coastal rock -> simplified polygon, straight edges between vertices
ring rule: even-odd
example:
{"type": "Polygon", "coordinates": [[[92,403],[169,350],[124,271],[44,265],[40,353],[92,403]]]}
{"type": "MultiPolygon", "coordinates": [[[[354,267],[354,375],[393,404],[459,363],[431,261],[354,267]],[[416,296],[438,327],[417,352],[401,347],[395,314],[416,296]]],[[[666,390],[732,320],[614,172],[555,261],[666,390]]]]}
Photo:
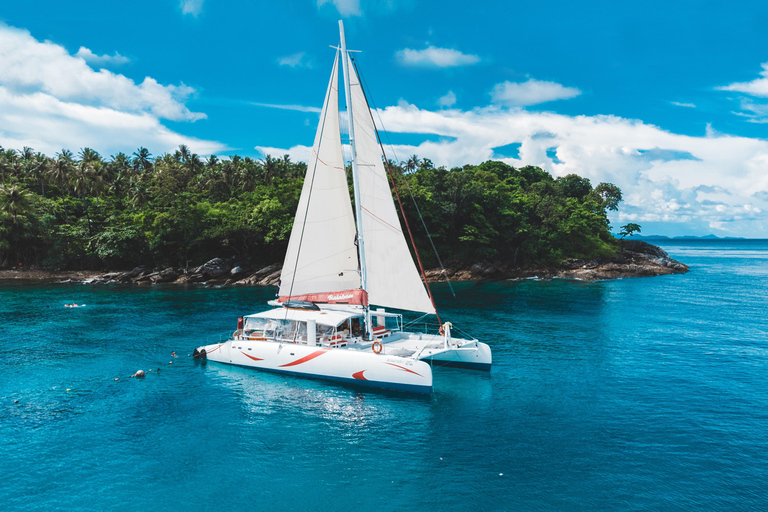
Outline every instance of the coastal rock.
{"type": "Polygon", "coordinates": [[[448,280],[455,281],[468,281],[488,279],[527,278],[537,277],[544,278],[558,277],[590,281],[631,277],[653,276],[688,272],[688,266],[672,258],[660,247],[638,240],[620,240],[621,250],[614,256],[587,260],[581,259],[571,259],[563,261],[560,265],[555,267],[525,268],[513,267],[502,262],[493,262],[489,261],[476,263],[468,267],[458,265],[450,266],[444,271],[435,268],[426,272],[428,281],[433,282],[448,280]]]}
{"type": "Polygon", "coordinates": [[[168,268],[160,272],[156,273],[149,277],[149,280],[153,283],[164,283],[176,281],[179,277],[179,273],[176,269],[172,268],[168,268]]]}
{"type": "Polygon", "coordinates": [[[138,277],[143,274],[147,271],[149,267],[145,265],[141,265],[143,266],[135,267],[132,271],[122,273],[117,279],[122,282],[127,282],[138,277]]]}
{"type": "Polygon", "coordinates": [[[244,285],[266,285],[275,284],[279,279],[281,271],[282,265],[274,264],[262,268],[256,271],[247,277],[237,281],[233,284],[244,285]]]}
{"type": "Polygon", "coordinates": [[[230,271],[232,267],[231,262],[218,258],[214,258],[204,264],[192,270],[188,280],[191,282],[197,282],[206,281],[220,276],[230,271]]]}

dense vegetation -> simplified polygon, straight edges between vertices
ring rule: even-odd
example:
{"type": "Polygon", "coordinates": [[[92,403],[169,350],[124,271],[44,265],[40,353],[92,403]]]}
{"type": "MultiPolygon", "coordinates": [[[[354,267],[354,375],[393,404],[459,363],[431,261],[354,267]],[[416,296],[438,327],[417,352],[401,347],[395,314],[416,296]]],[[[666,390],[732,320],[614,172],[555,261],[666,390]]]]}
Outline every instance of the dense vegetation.
{"type": "MultiPolygon", "coordinates": [[[[0,149],[0,266],[8,268],[19,264],[64,269],[125,269],[141,264],[188,267],[215,257],[238,256],[241,262],[254,264],[282,262],[307,165],[287,158],[256,160],[249,158],[203,159],[182,145],[176,152],[154,158],[144,147],[129,156],[121,153],[106,159],[87,147],[76,156],[66,149],[50,158],[27,147],[20,151],[0,149]]],[[[514,168],[495,160],[448,170],[414,157],[400,164],[389,162],[426,266],[437,265],[416,209],[417,204],[442,260],[469,263],[485,260],[499,260],[522,266],[554,263],[569,257],[591,257],[615,253],[617,244],[611,234],[605,210],[616,210],[622,192],[614,185],[602,183],[593,188],[588,180],[572,174],[556,179],[537,167],[514,168]]]]}

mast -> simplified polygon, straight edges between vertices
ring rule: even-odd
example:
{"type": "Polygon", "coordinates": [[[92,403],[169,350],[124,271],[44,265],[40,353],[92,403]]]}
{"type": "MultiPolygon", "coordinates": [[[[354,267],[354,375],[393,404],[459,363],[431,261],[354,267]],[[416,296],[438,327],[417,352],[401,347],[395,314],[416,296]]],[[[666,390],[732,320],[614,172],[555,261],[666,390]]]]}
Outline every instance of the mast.
{"type": "MultiPolygon", "coordinates": [[[[355,214],[357,226],[357,245],[360,264],[361,282],[362,289],[367,293],[367,274],[364,239],[362,224],[362,214],[356,152],[354,130],[351,95],[349,60],[344,31],[343,21],[339,20],[340,37],[345,90],[345,96],[347,108],[349,140],[351,149],[351,157],[354,195],[355,201],[355,214]]],[[[365,317],[366,339],[371,339],[372,330],[370,308],[364,305],[365,317]]]]}

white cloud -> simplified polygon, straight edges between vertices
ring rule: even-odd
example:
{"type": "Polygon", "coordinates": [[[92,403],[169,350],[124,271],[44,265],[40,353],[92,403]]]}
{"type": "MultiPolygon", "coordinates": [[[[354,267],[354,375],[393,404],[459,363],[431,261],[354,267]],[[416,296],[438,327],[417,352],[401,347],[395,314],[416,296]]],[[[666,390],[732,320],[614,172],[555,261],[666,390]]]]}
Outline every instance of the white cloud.
{"type": "Polygon", "coordinates": [[[21,148],[26,145],[51,156],[63,148],[74,150],[84,147],[93,147],[106,156],[121,151],[130,151],[141,146],[153,148],[153,153],[170,151],[182,144],[186,144],[194,151],[201,154],[209,154],[226,150],[227,146],[218,142],[198,139],[173,132],[161,124],[158,118],[148,113],[137,113],[123,112],[105,107],[98,107],[59,100],[51,95],[40,92],[28,94],[16,94],[0,86],[0,145],[7,148],[21,148]]]}
{"type": "Polygon", "coordinates": [[[455,67],[473,65],[479,63],[481,58],[476,55],[465,54],[458,50],[429,46],[422,50],[416,50],[407,48],[396,52],[395,57],[403,66],[424,67],[455,67]]]}
{"type": "Polygon", "coordinates": [[[360,5],[360,0],[317,0],[318,9],[324,5],[329,4],[333,5],[341,16],[345,17],[358,16],[362,16],[362,13],[360,5]]]}
{"type": "Polygon", "coordinates": [[[688,108],[696,108],[696,105],[692,103],[688,103],[672,101],[671,104],[676,106],[688,108]]]}
{"type": "Polygon", "coordinates": [[[182,14],[191,14],[193,17],[197,17],[202,11],[203,5],[205,0],[181,0],[180,6],[182,10],[182,14]]]}
{"type": "Polygon", "coordinates": [[[227,148],[221,143],[196,139],[173,132],[161,124],[160,119],[191,121],[206,118],[205,114],[190,111],[183,102],[195,91],[184,85],[163,85],[148,76],[139,85],[127,77],[102,69],[95,72],[81,56],[70,55],[63,47],[54,43],[37,41],[26,31],[0,24],[0,142],[4,147],[19,148],[25,145],[52,155],[63,147],[75,149],[86,146],[93,147],[105,154],[142,146],[155,147],[154,152],[169,150],[181,143],[187,144],[195,151],[203,153],[227,148]]]}
{"type": "Polygon", "coordinates": [[[279,148],[275,147],[257,146],[254,149],[258,150],[262,155],[262,157],[269,155],[276,158],[281,157],[287,153],[292,161],[303,162],[308,162],[311,154],[312,146],[306,146],[298,145],[287,149],[279,148]]]}
{"type": "Polygon", "coordinates": [[[318,107],[288,104],[274,104],[254,102],[249,102],[250,105],[258,107],[271,108],[276,109],[289,110],[303,112],[320,113],[322,109],[318,107]]]}
{"type": "Polygon", "coordinates": [[[150,112],[159,117],[176,121],[204,119],[206,114],[191,112],[182,102],[195,92],[193,88],[183,85],[162,85],[152,78],[147,76],[140,85],[125,76],[103,69],[96,71],[89,67],[83,59],[71,55],[61,46],[51,42],[38,42],[26,31],[0,24],[0,85],[12,91],[21,92],[36,90],[50,94],[59,99],[135,112],[150,112]]]}
{"type": "Polygon", "coordinates": [[[438,99],[437,104],[442,108],[449,108],[455,105],[457,98],[453,91],[448,91],[448,93],[438,99]]]}
{"type": "MultiPolygon", "coordinates": [[[[717,225],[724,235],[768,237],[768,140],[717,134],[712,130],[700,137],[676,134],[639,121],[612,116],[568,116],[551,113],[490,107],[468,111],[452,110],[428,111],[405,103],[379,111],[383,124],[389,132],[440,136],[440,141],[429,140],[417,145],[396,145],[388,156],[395,159],[414,154],[431,159],[435,164],[451,167],[493,159],[494,148],[519,142],[519,157],[501,159],[512,166],[537,165],[558,176],[574,173],[590,179],[592,183],[609,182],[617,184],[624,192],[624,200],[613,222],[651,222],[678,223],[678,234],[690,233],[692,229],[708,230],[717,225]],[[548,155],[548,149],[556,148],[556,160],[548,155]]],[[[294,160],[306,160],[310,149],[304,145],[288,149],[258,148],[274,155],[290,154],[294,160]]]]}
{"type": "Polygon", "coordinates": [[[491,96],[494,103],[510,106],[523,107],[557,100],[573,98],[581,94],[580,90],[576,88],[567,87],[554,82],[542,81],[530,79],[525,82],[519,83],[507,81],[496,85],[491,92],[491,96]]]}
{"type": "Polygon", "coordinates": [[[764,97],[768,97],[768,62],[760,64],[763,69],[759,74],[763,77],[747,82],[738,82],[725,86],[715,88],[724,91],[732,91],[745,93],[753,96],[764,97]]]}
{"type": "Polygon", "coordinates": [[[114,65],[121,65],[130,62],[130,59],[121,55],[117,52],[113,55],[99,55],[95,54],[88,48],[81,46],[76,55],[76,56],[84,59],[88,64],[98,66],[113,64],[114,65]]]}
{"type": "Polygon", "coordinates": [[[278,58],[277,61],[280,66],[285,66],[295,68],[311,68],[312,66],[311,60],[307,57],[305,52],[300,52],[278,58]]]}
{"type": "Polygon", "coordinates": [[[716,87],[717,90],[741,93],[746,96],[739,96],[739,99],[742,112],[732,112],[735,114],[747,118],[748,122],[759,123],[768,123],[768,103],[762,103],[755,98],[768,98],[768,62],[760,64],[763,69],[760,73],[761,77],[748,82],[736,82],[726,86],[716,87]]]}

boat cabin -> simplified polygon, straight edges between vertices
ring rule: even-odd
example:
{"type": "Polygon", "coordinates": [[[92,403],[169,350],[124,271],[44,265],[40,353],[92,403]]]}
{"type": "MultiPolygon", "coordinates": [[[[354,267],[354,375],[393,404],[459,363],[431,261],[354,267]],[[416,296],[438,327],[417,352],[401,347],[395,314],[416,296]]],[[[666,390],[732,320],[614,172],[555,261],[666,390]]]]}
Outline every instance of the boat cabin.
{"type": "MultiPolygon", "coordinates": [[[[334,348],[364,342],[365,332],[365,316],[362,310],[321,309],[317,310],[278,308],[256,314],[245,316],[242,331],[236,331],[234,335],[235,339],[270,341],[294,343],[334,348]]],[[[384,338],[402,330],[402,315],[386,312],[383,308],[371,313],[373,325],[372,331],[374,339],[384,338]]]]}

